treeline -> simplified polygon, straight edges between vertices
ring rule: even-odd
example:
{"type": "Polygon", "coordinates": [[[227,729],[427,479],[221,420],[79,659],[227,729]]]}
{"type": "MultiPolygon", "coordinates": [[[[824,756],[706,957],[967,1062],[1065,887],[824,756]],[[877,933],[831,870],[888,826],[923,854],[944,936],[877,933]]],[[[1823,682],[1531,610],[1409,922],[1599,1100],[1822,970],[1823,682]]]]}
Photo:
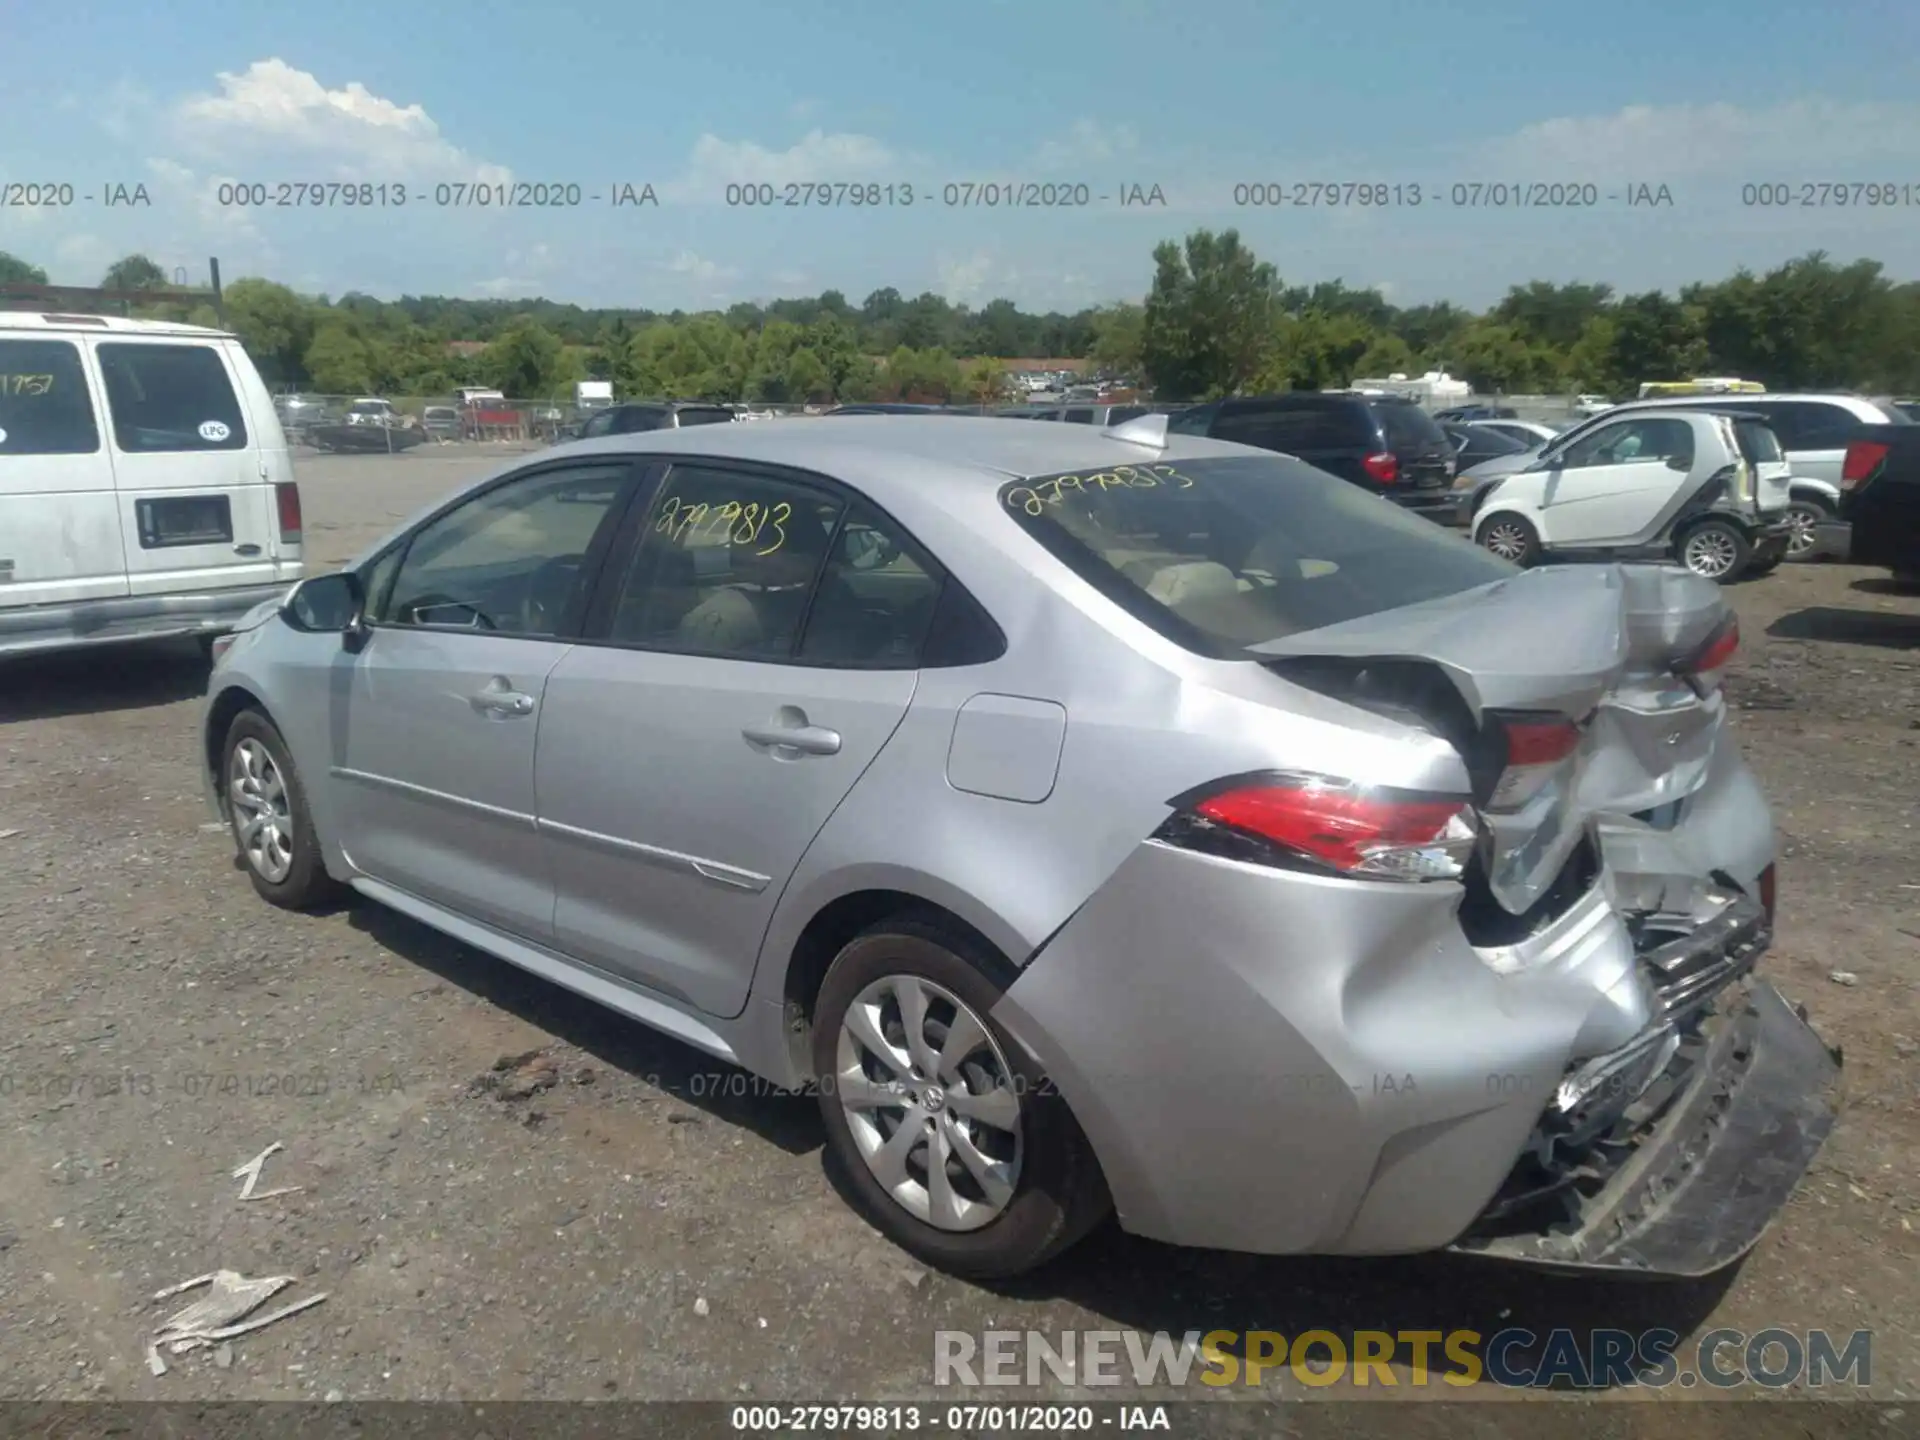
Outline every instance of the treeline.
{"type": "MultiPolygon", "coordinates": [[[[1445,302],[1398,308],[1377,292],[1335,282],[1290,287],[1233,232],[1201,232],[1158,246],[1144,303],[1032,316],[1003,299],[976,310],[927,293],[911,300],[887,287],[854,306],[841,292],[701,313],[592,309],[546,301],[302,296],[268,279],[238,279],[224,290],[225,315],[273,386],[335,393],[444,394],[461,385],[490,384],[517,398],[563,398],[578,379],[612,380],[620,394],[777,403],[866,399],[989,402],[1002,394],[1004,358],[1080,356],[1104,373],[1143,378],[1163,400],[1342,385],[1358,378],[1444,369],[1485,393],[1631,393],[1642,381],[1724,373],[1784,388],[1834,388],[1905,393],[1920,391],[1920,284],[1892,282],[1873,260],[1838,266],[1818,251],[1772,270],[1663,292],[1617,295],[1608,284],[1529,282],[1481,314],[1445,302]]],[[[163,271],[143,255],[113,265],[102,286],[124,292],[166,288],[163,271]]],[[[218,324],[210,304],[169,301],[136,308],[138,314],[218,324]]],[[[43,271],[0,252],[0,282],[46,283],[43,271]]]]}

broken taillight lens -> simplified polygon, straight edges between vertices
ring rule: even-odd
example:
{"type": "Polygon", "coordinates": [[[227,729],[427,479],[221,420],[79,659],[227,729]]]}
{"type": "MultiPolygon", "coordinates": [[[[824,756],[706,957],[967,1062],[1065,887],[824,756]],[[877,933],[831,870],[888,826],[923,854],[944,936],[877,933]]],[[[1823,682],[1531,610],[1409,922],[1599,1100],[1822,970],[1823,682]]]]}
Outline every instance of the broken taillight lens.
{"type": "Polygon", "coordinates": [[[1230,857],[1312,868],[1355,878],[1408,881],[1458,878],[1463,874],[1478,837],[1471,799],[1358,785],[1334,777],[1276,773],[1237,778],[1174,800],[1175,814],[1154,836],[1161,841],[1230,857]]]}
{"type": "Polygon", "coordinates": [[[1580,745],[1583,733],[1579,725],[1562,715],[1512,712],[1492,714],[1491,721],[1498,726],[1504,741],[1504,765],[1485,806],[1491,812],[1509,812],[1524,808],[1549,783],[1568,768],[1580,745]]]}
{"type": "Polygon", "coordinates": [[[1737,652],[1739,644],[1738,618],[1730,616],[1691,660],[1677,667],[1679,672],[1703,698],[1719,689],[1725,668],[1737,652]]]}

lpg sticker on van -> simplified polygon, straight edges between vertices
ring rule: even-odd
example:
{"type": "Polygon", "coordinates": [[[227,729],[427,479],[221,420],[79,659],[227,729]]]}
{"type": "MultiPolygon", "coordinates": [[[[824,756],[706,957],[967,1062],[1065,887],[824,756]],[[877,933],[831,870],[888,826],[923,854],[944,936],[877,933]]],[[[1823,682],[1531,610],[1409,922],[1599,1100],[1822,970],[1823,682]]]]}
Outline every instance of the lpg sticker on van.
{"type": "Polygon", "coordinates": [[[215,420],[209,420],[200,424],[198,431],[201,438],[211,443],[220,443],[228,439],[231,433],[229,428],[225,423],[215,420]]]}

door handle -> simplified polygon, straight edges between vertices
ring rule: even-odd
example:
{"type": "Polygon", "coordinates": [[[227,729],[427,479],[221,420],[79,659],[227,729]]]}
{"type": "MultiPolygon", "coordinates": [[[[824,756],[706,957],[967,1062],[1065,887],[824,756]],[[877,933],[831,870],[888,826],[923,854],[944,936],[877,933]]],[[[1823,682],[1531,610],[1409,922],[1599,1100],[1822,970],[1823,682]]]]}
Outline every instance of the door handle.
{"type": "Polygon", "coordinates": [[[490,690],[481,692],[471,697],[471,702],[475,709],[481,712],[515,716],[531,714],[536,706],[533,696],[511,691],[490,690]]]}
{"type": "Polygon", "coordinates": [[[842,742],[839,732],[803,723],[796,725],[775,725],[748,727],[742,731],[743,737],[752,744],[778,751],[784,750],[813,755],[828,756],[839,753],[842,742]]]}

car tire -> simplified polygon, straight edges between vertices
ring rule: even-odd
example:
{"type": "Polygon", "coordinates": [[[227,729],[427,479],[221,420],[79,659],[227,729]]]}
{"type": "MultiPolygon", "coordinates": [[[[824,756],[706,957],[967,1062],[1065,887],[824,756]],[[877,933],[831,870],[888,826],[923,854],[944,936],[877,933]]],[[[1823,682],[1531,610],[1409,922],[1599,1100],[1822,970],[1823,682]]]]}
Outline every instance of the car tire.
{"type": "Polygon", "coordinates": [[[1834,518],[1833,509],[1820,501],[1811,499],[1793,499],[1788,508],[1788,515],[1795,528],[1785,559],[1794,563],[1806,563],[1823,558],[1815,534],[1815,527],[1834,518]]]}
{"type": "Polygon", "coordinates": [[[260,897],[277,907],[292,910],[310,909],[334,897],[341,887],[326,871],[303,785],[280,732],[261,711],[246,708],[233,719],[222,747],[219,780],[237,857],[260,897]],[[245,802],[250,794],[259,802],[250,809],[245,802]],[[264,821],[259,829],[249,828],[256,818],[264,821]]]}
{"type": "Polygon", "coordinates": [[[1751,564],[1752,548],[1745,534],[1736,526],[1726,520],[1710,518],[1690,526],[1677,537],[1674,549],[1675,557],[1683,567],[1695,574],[1722,584],[1730,583],[1743,575],[1751,564]]]}
{"type": "Polygon", "coordinates": [[[936,923],[908,918],[885,921],[856,937],[833,959],[814,1008],[813,1065],[829,1148],[860,1211],[897,1245],[943,1271],[974,1280],[1007,1277],[1036,1268],[1079,1240],[1111,1211],[1111,1201],[1092,1149],[1037,1059],[990,1014],[1017,972],[1002,958],[936,923]],[[899,1062],[908,1054],[901,999],[924,996],[920,1032],[935,1063],[910,1071],[899,1062]],[[964,1028],[975,1043],[948,1064],[932,1054],[933,1046],[964,1028]],[[962,1138],[995,1176],[992,1191],[960,1159],[954,1140],[962,1138]],[[940,1186],[927,1162],[936,1138],[949,1151],[940,1186]],[[892,1142],[909,1123],[922,1135],[897,1152],[892,1142]],[[893,1059],[883,1064],[871,1039],[885,1043],[893,1059]],[[967,1094],[965,1109],[947,1096],[967,1094]],[[847,1026],[856,1009],[867,1017],[847,1026]],[[972,1101],[997,1096],[990,1107],[972,1101]]]}
{"type": "Polygon", "coordinates": [[[1524,568],[1537,564],[1543,551],[1537,529],[1525,518],[1510,512],[1500,512],[1484,520],[1475,520],[1475,543],[1491,552],[1524,568]]]}

